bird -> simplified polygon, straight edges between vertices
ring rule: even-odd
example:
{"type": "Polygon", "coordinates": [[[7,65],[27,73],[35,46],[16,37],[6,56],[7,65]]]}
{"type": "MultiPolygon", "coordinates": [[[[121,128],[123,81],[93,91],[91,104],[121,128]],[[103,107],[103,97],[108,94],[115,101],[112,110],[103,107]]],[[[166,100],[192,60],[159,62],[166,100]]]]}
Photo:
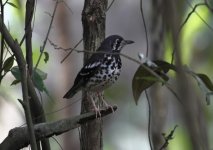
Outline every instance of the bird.
{"type": "Polygon", "coordinates": [[[92,102],[95,111],[99,111],[99,108],[97,108],[94,101],[94,97],[98,96],[104,103],[107,106],[109,106],[106,102],[101,94],[105,89],[109,87],[114,83],[115,83],[118,78],[120,75],[122,64],[121,59],[119,54],[124,46],[130,44],[134,43],[134,41],[130,40],[126,40],[122,37],[119,35],[111,35],[104,39],[95,53],[89,58],[81,69],[78,73],[74,81],[73,85],[70,89],[63,97],[64,98],[69,99],[73,97],[78,91],[83,90],[87,91],[89,94],[89,98],[92,102]],[[93,94],[95,93],[96,95],[93,94]]]}

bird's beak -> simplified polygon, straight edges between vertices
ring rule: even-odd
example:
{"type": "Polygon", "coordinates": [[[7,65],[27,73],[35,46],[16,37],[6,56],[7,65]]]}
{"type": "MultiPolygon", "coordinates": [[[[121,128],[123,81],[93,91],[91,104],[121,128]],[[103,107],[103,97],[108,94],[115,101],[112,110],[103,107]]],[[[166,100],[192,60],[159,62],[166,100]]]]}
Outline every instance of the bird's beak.
{"type": "Polygon", "coordinates": [[[125,40],[125,44],[131,44],[135,42],[130,40],[125,40]]]}

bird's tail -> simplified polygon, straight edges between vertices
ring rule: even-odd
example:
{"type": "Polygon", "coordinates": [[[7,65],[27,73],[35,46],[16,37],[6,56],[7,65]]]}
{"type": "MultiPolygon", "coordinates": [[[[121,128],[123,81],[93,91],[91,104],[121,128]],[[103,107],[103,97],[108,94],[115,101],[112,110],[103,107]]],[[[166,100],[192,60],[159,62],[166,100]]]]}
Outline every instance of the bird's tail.
{"type": "Polygon", "coordinates": [[[78,88],[75,86],[71,88],[63,97],[63,98],[67,98],[67,99],[71,98],[78,92],[78,88]]]}

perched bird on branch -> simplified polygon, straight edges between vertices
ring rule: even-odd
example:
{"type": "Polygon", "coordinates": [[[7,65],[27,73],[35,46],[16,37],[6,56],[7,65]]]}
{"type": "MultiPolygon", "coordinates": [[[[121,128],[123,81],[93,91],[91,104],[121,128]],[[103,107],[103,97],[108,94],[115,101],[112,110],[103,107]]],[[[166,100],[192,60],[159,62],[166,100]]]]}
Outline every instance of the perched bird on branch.
{"type": "Polygon", "coordinates": [[[69,91],[65,94],[63,98],[67,98],[67,99],[71,98],[79,91],[83,89],[83,90],[87,91],[87,98],[91,100],[94,108],[96,112],[99,112],[99,108],[96,107],[94,100],[97,96],[107,107],[111,107],[112,106],[108,105],[104,99],[102,94],[103,90],[112,85],[118,78],[119,77],[122,65],[120,56],[120,52],[125,45],[134,43],[133,41],[129,40],[124,40],[121,36],[117,35],[111,35],[105,39],[97,50],[87,61],[83,67],[77,75],[76,80],[75,78],[74,84],[69,91]]]}

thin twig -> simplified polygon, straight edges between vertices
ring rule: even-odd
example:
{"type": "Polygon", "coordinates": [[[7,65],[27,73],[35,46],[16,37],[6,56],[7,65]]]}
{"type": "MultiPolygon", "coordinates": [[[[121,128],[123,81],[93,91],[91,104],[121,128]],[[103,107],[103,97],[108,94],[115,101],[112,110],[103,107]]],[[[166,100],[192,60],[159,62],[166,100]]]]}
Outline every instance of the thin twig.
{"type": "MultiPolygon", "coordinates": [[[[151,109],[151,105],[150,100],[148,95],[147,90],[145,90],[145,94],[147,99],[148,105],[148,137],[149,141],[150,149],[153,150],[152,140],[151,135],[151,129],[152,131],[151,127],[152,123],[151,125],[151,114],[152,116],[151,109]]],[[[142,0],[140,0],[140,10],[143,23],[145,32],[146,44],[146,57],[150,56],[149,55],[149,43],[147,29],[144,15],[143,10],[142,0]]]]}
{"type": "MultiPolygon", "coordinates": [[[[36,2],[36,0],[27,0],[26,4],[25,21],[25,32],[26,38],[25,36],[26,54],[27,72],[27,77],[30,78],[32,77],[33,69],[33,60],[32,43],[32,36],[35,20],[36,2]]],[[[50,148],[49,141],[47,140],[42,140],[40,144],[40,141],[35,141],[36,143],[36,145],[31,145],[32,149],[36,149],[35,148],[39,150],[40,150],[42,146],[42,150],[43,149],[49,150],[50,148]],[[41,143],[41,147],[40,145],[41,143]]],[[[29,102],[32,119],[33,119],[38,116],[36,115],[35,115],[38,109],[39,107],[40,109],[40,105],[34,105],[34,102],[31,101],[36,101],[36,99],[28,98],[30,99],[29,102]]],[[[36,120],[33,122],[34,124],[39,122],[40,124],[40,121],[36,120]]],[[[28,89],[28,94],[30,98],[31,96],[29,90],[28,89]]],[[[40,103],[39,99],[37,103],[40,103]]],[[[27,81],[26,80],[28,86],[28,79],[27,81]]],[[[41,109],[43,109],[42,107],[41,109]]]]}
{"type": "Polygon", "coordinates": [[[141,14],[144,27],[145,31],[146,43],[146,57],[148,57],[149,53],[149,43],[147,29],[144,15],[143,10],[143,6],[142,8],[143,4],[142,6],[142,0],[140,0],[140,10],[141,14]]]}
{"type": "MultiPolygon", "coordinates": [[[[38,116],[35,118],[33,118],[33,121],[38,119],[42,117],[43,115],[48,116],[61,111],[72,106],[74,104],[78,102],[81,102],[79,101],[83,98],[80,98],[67,105],[63,106],[62,107],[57,109],[50,112],[48,112],[39,116],[38,116]]],[[[27,124],[25,123],[27,122],[24,123],[18,127],[21,127],[27,124]]]]}
{"type": "Polygon", "coordinates": [[[182,24],[181,25],[179,29],[179,32],[178,35],[184,26],[188,21],[191,16],[196,10],[199,6],[207,5],[204,3],[199,3],[195,5],[190,13],[189,12],[186,18],[182,24]]]}
{"type": "Polygon", "coordinates": [[[112,1],[109,5],[106,11],[108,11],[111,7],[115,1],[116,0],[112,0],[112,1]]]}
{"type": "MultiPolygon", "coordinates": [[[[191,7],[189,8],[193,8],[192,9],[190,13],[189,12],[186,18],[180,26],[180,27],[177,34],[179,35],[181,31],[185,25],[186,24],[193,13],[196,13],[197,16],[204,22],[207,27],[211,29],[212,32],[213,30],[213,28],[198,14],[196,10],[199,6],[205,6],[211,11],[213,11],[213,10],[209,5],[207,0],[203,0],[205,1],[203,3],[199,3],[197,4],[193,7],[189,1],[187,0],[186,0],[187,4],[191,7]]],[[[175,48],[172,53],[171,65],[172,63],[173,65],[174,60],[175,50],[175,48]]]]}
{"type": "Polygon", "coordinates": [[[165,141],[161,148],[158,150],[162,150],[166,148],[167,148],[167,147],[169,143],[169,141],[173,139],[173,136],[175,131],[178,126],[176,124],[173,130],[172,129],[169,135],[168,136],[164,136],[164,139],[165,141]]]}
{"type": "MultiPolygon", "coordinates": [[[[83,40],[83,38],[79,40],[76,45],[72,48],[71,49],[69,53],[61,60],[61,63],[63,63],[70,55],[74,49],[78,47],[78,46],[83,40]]],[[[112,0],[112,1],[106,10],[106,12],[110,9],[113,4],[115,0],[112,0]]]]}
{"type": "Polygon", "coordinates": [[[70,11],[71,14],[73,14],[73,13],[72,9],[68,6],[67,2],[63,0],[62,0],[58,2],[62,2],[66,8],[70,11]]]}
{"type": "MultiPolygon", "coordinates": [[[[127,59],[136,63],[140,65],[149,72],[153,75],[160,81],[165,84],[165,85],[177,99],[181,104],[182,104],[182,103],[179,97],[178,96],[169,84],[162,79],[161,76],[160,76],[151,69],[145,65],[140,61],[129,56],[122,53],[120,53],[120,55],[127,59]]],[[[100,52],[95,51],[79,50],[78,50],[74,48],[64,48],[60,47],[52,42],[53,41],[49,40],[50,44],[51,45],[55,48],[54,49],[58,50],[62,50],[66,51],[70,50],[72,52],[68,52],[71,54],[74,51],[78,53],[88,53],[93,54],[97,53],[112,54],[116,54],[114,53],[100,52]]],[[[77,47],[76,45],[75,47],[77,47]]]]}
{"type": "MultiPolygon", "coordinates": [[[[156,77],[159,81],[166,84],[164,80],[164,79],[151,69],[142,63],[142,62],[131,57],[122,53],[119,53],[120,56],[124,56],[123,57],[128,59],[140,65],[146,70],[156,77]]],[[[118,55],[117,53],[113,53],[98,51],[94,51],[82,50],[78,50],[74,48],[78,46],[74,45],[76,46],[73,48],[69,48],[65,49],[61,47],[59,47],[55,44],[52,43],[54,42],[50,42],[50,43],[55,49],[60,50],[72,50],[68,53],[69,55],[74,51],[78,53],[88,53],[92,54],[99,53],[107,54],[118,55]]],[[[66,58],[61,61],[63,62],[66,58]]]]}
{"type": "MultiPolygon", "coordinates": [[[[6,0],[4,4],[2,5],[5,6],[9,0],[6,0]]],[[[2,1],[3,0],[1,0],[1,1],[2,1]]]]}
{"type": "MultiPolygon", "coordinates": [[[[180,27],[176,36],[178,37],[180,33],[184,26],[187,22],[191,16],[196,10],[196,8],[200,7],[198,6],[206,5],[206,3],[199,3],[195,5],[192,10],[187,16],[186,18],[180,26],[180,27]]],[[[173,49],[172,55],[171,64],[173,64],[174,60],[175,51],[177,50],[173,49]]]]}
{"type": "MultiPolygon", "coordinates": [[[[13,39],[7,28],[3,22],[2,18],[0,16],[0,32],[4,35],[5,39],[5,41],[11,49],[13,52],[15,56],[19,67],[21,79],[22,92],[23,96],[23,101],[25,105],[25,114],[27,122],[27,127],[30,134],[30,141],[32,145],[31,146],[36,144],[34,131],[33,128],[32,118],[31,115],[29,103],[28,91],[27,80],[29,79],[28,77],[28,73],[26,63],[21,49],[17,41],[13,39]]],[[[36,150],[36,147],[33,148],[36,150]]]]}
{"type": "Polygon", "coordinates": [[[26,48],[26,60],[30,76],[31,75],[32,75],[33,62],[32,57],[33,53],[32,52],[32,22],[34,14],[35,4],[35,0],[27,0],[26,4],[25,21],[25,32],[26,38],[25,42],[26,48]]]}
{"type": "MultiPolygon", "coordinates": [[[[0,76],[2,76],[3,66],[3,62],[4,48],[4,44],[5,46],[4,41],[4,36],[5,35],[1,34],[1,45],[0,60],[0,67],[1,73],[0,71],[0,76]]],[[[1,14],[2,20],[4,23],[4,4],[3,6],[2,0],[0,0],[1,14]]],[[[3,78],[4,77],[1,77],[0,82],[1,84],[1,82],[3,78]]]]}
{"type": "Polygon", "coordinates": [[[167,84],[165,85],[168,90],[172,93],[180,104],[183,105],[182,101],[181,100],[177,94],[172,88],[169,84],[167,84]]]}
{"type": "Polygon", "coordinates": [[[63,150],[62,146],[55,137],[52,136],[51,138],[58,144],[61,150],[63,150]]]}
{"type": "MultiPolygon", "coordinates": [[[[208,24],[200,15],[196,10],[194,11],[196,15],[201,19],[199,20],[202,20],[205,25],[213,32],[213,27],[208,24]]],[[[186,1],[189,7],[193,10],[193,7],[191,3],[187,0],[186,1]]],[[[206,2],[206,4],[207,4],[207,3],[206,2]]]]}
{"type": "MultiPolygon", "coordinates": [[[[131,57],[122,53],[120,53],[120,55],[127,59],[136,63],[142,66],[143,67],[158,79],[163,83],[165,84],[165,85],[177,99],[180,103],[181,105],[182,103],[181,101],[177,94],[170,85],[166,82],[156,73],[148,67],[142,63],[142,62],[131,57]]],[[[83,50],[79,50],[72,48],[64,48],[60,47],[52,42],[53,41],[49,40],[50,44],[51,45],[55,48],[53,49],[60,50],[68,51],[71,50],[73,52],[74,51],[78,53],[82,53],[80,52],[93,54],[98,53],[102,53],[113,54],[115,53],[99,52],[95,51],[94,53],[94,51],[90,52],[92,51],[83,50]]]]}
{"type": "Polygon", "coordinates": [[[152,130],[151,125],[152,125],[151,122],[152,111],[151,104],[147,91],[145,89],[145,93],[148,104],[148,137],[149,141],[150,149],[153,150],[152,140],[151,133],[152,130]]]}
{"type": "Polygon", "coordinates": [[[42,56],[47,42],[50,32],[53,22],[56,11],[59,1],[57,0],[55,4],[55,5],[52,16],[49,26],[45,39],[42,46],[41,46],[40,50],[40,54],[36,64],[34,70],[36,70],[40,62],[42,56]]]}
{"type": "Polygon", "coordinates": [[[82,39],[72,48],[71,48],[70,52],[62,59],[61,63],[63,63],[69,56],[73,51],[73,49],[74,51],[76,47],[77,49],[77,46],[84,40],[82,39]]]}

